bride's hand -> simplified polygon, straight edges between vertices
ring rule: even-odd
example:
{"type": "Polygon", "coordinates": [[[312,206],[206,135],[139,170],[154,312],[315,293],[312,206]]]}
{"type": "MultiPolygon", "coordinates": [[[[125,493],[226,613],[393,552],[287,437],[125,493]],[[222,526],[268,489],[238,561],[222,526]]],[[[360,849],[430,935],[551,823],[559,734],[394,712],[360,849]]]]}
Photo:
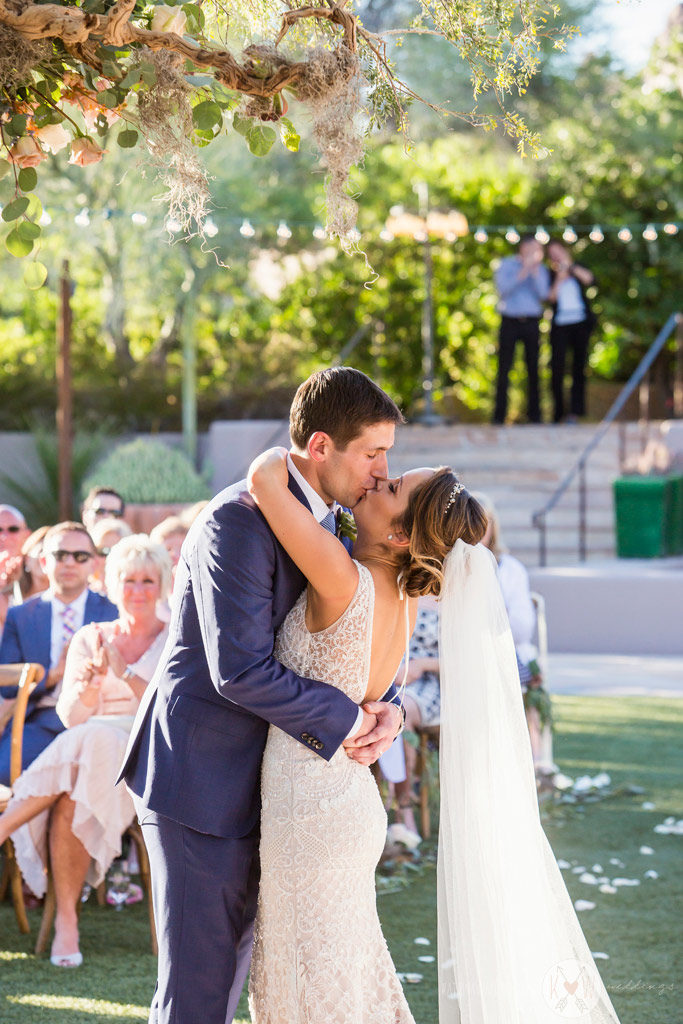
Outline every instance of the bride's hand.
{"type": "Polygon", "coordinates": [[[402,714],[398,707],[391,702],[377,701],[370,701],[363,705],[364,719],[363,727],[352,737],[343,744],[348,756],[366,766],[375,762],[392,744],[402,726],[402,714]],[[369,731],[365,726],[366,717],[377,719],[375,724],[369,731]]]}
{"type": "Polygon", "coordinates": [[[258,504],[259,491],[266,487],[274,485],[287,487],[288,481],[287,456],[288,452],[286,448],[279,446],[267,450],[255,458],[248,470],[247,479],[247,486],[249,492],[258,504]]]}

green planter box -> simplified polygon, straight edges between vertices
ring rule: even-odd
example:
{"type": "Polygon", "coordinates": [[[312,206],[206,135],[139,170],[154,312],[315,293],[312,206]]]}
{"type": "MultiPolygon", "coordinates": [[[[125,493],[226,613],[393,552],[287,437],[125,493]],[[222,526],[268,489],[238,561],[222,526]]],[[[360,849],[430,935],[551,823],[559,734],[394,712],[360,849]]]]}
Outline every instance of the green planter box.
{"type": "Polygon", "coordinates": [[[632,476],[618,478],[614,483],[614,493],[618,558],[650,558],[661,557],[671,553],[670,545],[673,534],[672,520],[673,488],[671,480],[667,477],[632,476]]]}
{"type": "Polygon", "coordinates": [[[668,478],[671,488],[670,506],[669,510],[667,542],[669,554],[683,554],[683,474],[671,474],[668,478]]]}

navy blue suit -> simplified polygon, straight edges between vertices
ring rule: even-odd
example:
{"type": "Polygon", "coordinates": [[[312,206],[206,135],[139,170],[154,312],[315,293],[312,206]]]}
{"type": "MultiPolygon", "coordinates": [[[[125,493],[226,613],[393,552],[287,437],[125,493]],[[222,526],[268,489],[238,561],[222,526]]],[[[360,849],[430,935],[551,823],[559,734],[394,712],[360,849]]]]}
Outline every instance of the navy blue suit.
{"type": "MultiPolygon", "coordinates": [[[[185,541],[175,581],[169,641],[137,714],[121,774],[134,795],[150,855],[160,947],[158,983],[150,1018],[156,1024],[225,1024],[228,995],[233,1013],[248,966],[258,884],[258,841],[260,768],[269,723],[273,723],[328,761],[351,730],[359,708],[334,686],[298,676],[273,658],[274,635],[305,586],[305,579],[278,542],[241,482],[219,493],[193,525],[185,541]]],[[[303,493],[290,476],[289,489],[307,506],[303,493]]]]}
{"type": "MultiPolygon", "coordinates": [[[[45,666],[45,675],[30,697],[23,735],[22,769],[26,768],[64,728],[53,707],[38,707],[37,703],[46,691],[46,680],[50,664],[52,609],[50,595],[40,594],[21,605],[9,609],[0,646],[0,663],[34,662],[45,666]]],[[[112,621],[118,617],[118,609],[105,596],[89,591],[86,599],[83,623],[112,621]]],[[[0,738],[0,784],[9,785],[11,726],[10,720],[0,738]]],[[[17,687],[1,687],[0,695],[7,698],[16,697],[17,687]]]]}

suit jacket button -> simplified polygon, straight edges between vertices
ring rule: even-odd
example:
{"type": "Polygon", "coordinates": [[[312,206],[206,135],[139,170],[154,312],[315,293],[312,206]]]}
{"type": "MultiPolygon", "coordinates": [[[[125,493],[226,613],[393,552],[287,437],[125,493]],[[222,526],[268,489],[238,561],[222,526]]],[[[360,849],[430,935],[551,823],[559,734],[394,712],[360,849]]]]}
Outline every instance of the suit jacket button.
{"type": "Polygon", "coordinates": [[[316,749],[320,750],[323,749],[323,744],[321,741],[317,741],[316,745],[316,749]]]}
{"type": "Polygon", "coordinates": [[[308,742],[310,738],[308,733],[304,732],[301,735],[301,739],[307,742],[308,742]]]}

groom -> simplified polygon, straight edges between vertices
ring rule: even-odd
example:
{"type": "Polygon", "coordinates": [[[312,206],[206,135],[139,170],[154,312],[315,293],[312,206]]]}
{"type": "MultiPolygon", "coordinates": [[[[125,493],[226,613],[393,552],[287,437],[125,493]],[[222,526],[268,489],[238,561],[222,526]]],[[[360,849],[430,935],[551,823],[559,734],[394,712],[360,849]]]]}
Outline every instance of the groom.
{"type": "MultiPolygon", "coordinates": [[[[218,494],[194,524],[184,543],[176,577],[169,639],[156,674],[145,693],[132,732],[121,774],[133,796],[151,862],[154,908],[159,944],[158,982],[150,1014],[150,1024],[224,1024],[232,1020],[248,969],[258,887],[259,787],[260,765],[270,722],[327,761],[343,743],[348,755],[367,765],[389,747],[401,725],[401,712],[391,701],[395,691],[361,709],[333,685],[297,676],[273,658],[274,635],[305,586],[305,579],[277,541],[241,481],[218,494]]],[[[387,474],[387,457],[401,413],[391,399],[359,370],[342,367],[314,373],[297,391],[290,414],[289,488],[322,524],[333,530],[335,504],[352,507],[387,474]]]]}

